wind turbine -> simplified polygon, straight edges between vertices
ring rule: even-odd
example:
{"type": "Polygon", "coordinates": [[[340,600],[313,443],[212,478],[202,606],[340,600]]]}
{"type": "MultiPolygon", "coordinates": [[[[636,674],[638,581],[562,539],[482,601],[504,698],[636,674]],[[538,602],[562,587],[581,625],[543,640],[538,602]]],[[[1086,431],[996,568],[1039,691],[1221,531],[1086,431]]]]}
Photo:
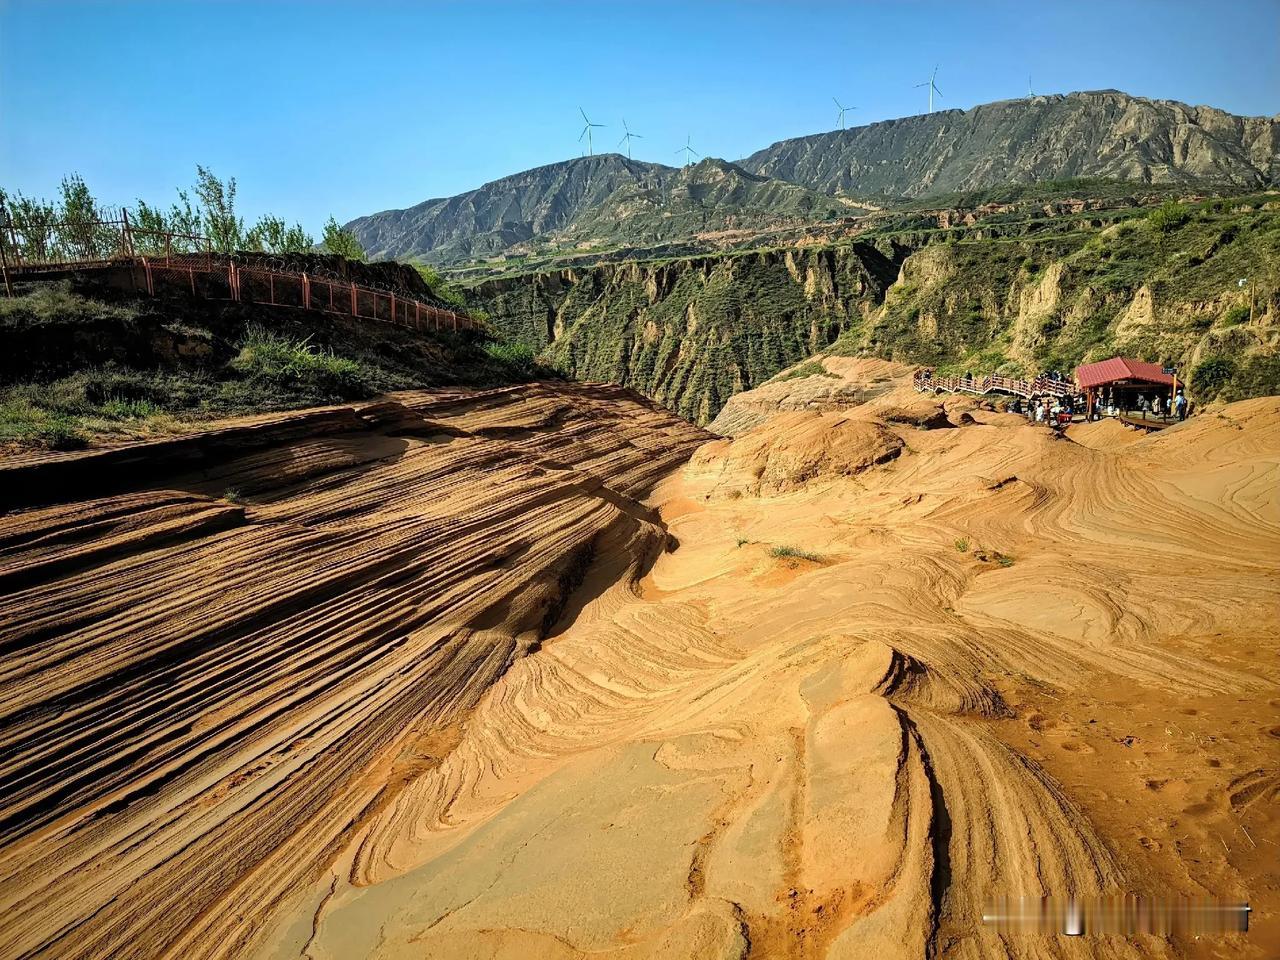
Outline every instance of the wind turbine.
{"type": "Polygon", "coordinates": [[[845,130],[845,113],[850,110],[856,110],[858,107],[846,107],[840,104],[840,103],[837,99],[833,97],[833,101],[839,109],[839,116],[838,120],[840,129],[845,130]]]}
{"type": "Polygon", "coordinates": [[[1029,73],[1028,78],[1028,96],[1033,99],[1035,96],[1031,81],[1031,76],[1029,73]]]}
{"type": "Polygon", "coordinates": [[[620,140],[618,145],[621,146],[625,141],[627,148],[627,154],[629,160],[631,157],[631,139],[643,139],[642,135],[635,134],[630,131],[626,123],[624,117],[623,122],[625,132],[624,137],[620,140]]]}
{"type": "Polygon", "coordinates": [[[588,146],[588,156],[592,156],[593,150],[591,133],[592,127],[603,127],[606,125],[593,123],[589,120],[584,110],[580,106],[580,111],[585,125],[579,139],[580,143],[585,136],[588,146]]]}
{"type": "Polygon", "coordinates": [[[942,96],[935,83],[938,66],[935,64],[935,68],[928,81],[916,84],[915,88],[928,86],[929,90],[929,105],[928,112],[932,114],[933,108],[933,98],[935,93],[940,97],[942,96]]]}
{"type": "Polygon", "coordinates": [[[685,162],[684,166],[687,167],[690,165],[690,156],[696,156],[701,157],[701,155],[692,149],[690,145],[690,136],[687,134],[686,145],[683,147],[679,148],[674,152],[678,154],[682,152],[685,153],[685,162]]]}

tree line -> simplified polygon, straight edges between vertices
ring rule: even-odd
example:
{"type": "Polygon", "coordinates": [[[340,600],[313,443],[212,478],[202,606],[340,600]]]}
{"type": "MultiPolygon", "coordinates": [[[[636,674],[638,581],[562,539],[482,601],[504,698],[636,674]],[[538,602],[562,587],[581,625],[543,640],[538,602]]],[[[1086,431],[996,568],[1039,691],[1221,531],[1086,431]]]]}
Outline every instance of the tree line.
{"type": "MultiPolygon", "coordinates": [[[[282,218],[266,213],[248,227],[236,208],[236,178],[223,181],[210,170],[198,164],[196,182],[189,190],[177,189],[177,200],[167,208],[139,199],[130,214],[134,249],[144,255],[201,251],[203,238],[215,252],[227,254],[239,251],[285,254],[314,252],[318,247],[313,237],[298,223],[287,224],[282,218]]],[[[0,248],[11,249],[29,259],[89,259],[113,254],[119,247],[119,229],[101,224],[117,218],[102,207],[78,173],[62,178],[58,199],[50,201],[0,189],[0,201],[15,232],[0,229],[0,248]]],[[[355,235],[341,228],[331,215],[324,226],[318,250],[359,260],[366,257],[355,235]]]]}

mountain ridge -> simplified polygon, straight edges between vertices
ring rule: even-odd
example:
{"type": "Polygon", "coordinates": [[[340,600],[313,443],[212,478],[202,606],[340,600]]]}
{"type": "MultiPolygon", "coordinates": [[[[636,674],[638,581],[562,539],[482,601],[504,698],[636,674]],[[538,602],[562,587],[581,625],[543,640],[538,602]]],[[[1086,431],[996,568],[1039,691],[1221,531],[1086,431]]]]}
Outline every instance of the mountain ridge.
{"type": "Polygon", "coordinates": [[[1216,108],[1132,96],[1119,91],[1105,90],[1034,96],[887,120],[852,128],[779,141],[738,161],[744,168],[823,191],[867,198],[899,199],[1020,182],[1083,177],[1108,177],[1142,183],[1211,182],[1250,187],[1275,183],[1280,175],[1280,119],[1238,116],[1216,108]]]}
{"type": "Polygon", "coordinates": [[[1264,188],[1280,183],[1280,117],[1242,117],[1216,108],[1133,96],[1113,90],[1040,95],[887,120],[841,130],[778,141],[736,162],[709,157],[690,167],[673,167],[609,153],[558,161],[491,181],[465,193],[359,217],[346,225],[372,256],[422,259],[445,267],[476,259],[524,257],[548,250],[603,251],[728,230],[760,230],[783,223],[814,222],[850,216],[859,202],[868,206],[909,202],[930,195],[1071,178],[1105,178],[1141,184],[1264,188]]]}

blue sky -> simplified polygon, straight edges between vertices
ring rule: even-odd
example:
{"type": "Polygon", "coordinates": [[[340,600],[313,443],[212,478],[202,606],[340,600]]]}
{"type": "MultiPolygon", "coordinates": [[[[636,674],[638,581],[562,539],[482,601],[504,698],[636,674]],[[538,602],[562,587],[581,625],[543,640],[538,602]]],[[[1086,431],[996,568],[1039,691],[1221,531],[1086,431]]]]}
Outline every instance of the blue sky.
{"type": "Polygon", "coordinates": [[[683,2],[500,3],[282,2],[64,2],[60,0],[0,0],[0,186],[50,196],[65,172],[78,171],[105,202],[170,201],[175,187],[191,183],[197,162],[239,180],[241,208],[249,217],[268,210],[316,229],[331,212],[340,220],[470,189],[494,178],[579,154],[580,104],[597,123],[596,149],[615,149],[623,119],[645,138],[635,142],[635,157],[674,164],[687,132],[701,153],[734,160],[777,140],[835,127],[833,96],[858,107],[849,125],[924,112],[925,90],[912,88],[938,63],[939,109],[1025,95],[1029,73],[1038,94],[1107,87],[1263,116],[1280,113],[1280,0],[1125,2],[757,3],[683,2]]]}

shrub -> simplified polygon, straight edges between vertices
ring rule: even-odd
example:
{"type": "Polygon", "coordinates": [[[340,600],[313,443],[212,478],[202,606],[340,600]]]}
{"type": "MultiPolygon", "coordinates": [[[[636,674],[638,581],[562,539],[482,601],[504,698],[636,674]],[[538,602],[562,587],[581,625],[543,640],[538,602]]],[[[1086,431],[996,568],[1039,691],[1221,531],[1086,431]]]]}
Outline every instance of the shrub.
{"type": "Polygon", "coordinates": [[[1221,394],[1224,399],[1231,400],[1249,399],[1254,397],[1280,394],[1280,354],[1255,354],[1244,361],[1235,373],[1231,381],[1221,394]]]}
{"type": "Polygon", "coordinates": [[[821,562],[823,558],[821,555],[806,551],[796,547],[787,545],[774,546],[770,551],[770,555],[775,558],[782,559],[796,559],[814,562],[821,562]]]}
{"type": "Polygon", "coordinates": [[[1223,326],[1235,326],[1248,320],[1250,313],[1249,307],[1242,305],[1237,305],[1227,310],[1223,317],[1223,326]]]}
{"type": "Polygon", "coordinates": [[[1147,216],[1147,220],[1154,229],[1164,233],[1171,232],[1186,223],[1190,218],[1190,211],[1180,203],[1170,200],[1153,209],[1147,216]]]}
{"type": "Polygon", "coordinates": [[[1236,369],[1234,361],[1225,357],[1212,357],[1203,361],[1193,368],[1189,382],[1190,389],[1197,398],[1207,401],[1216,398],[1223,388],[1232,378],[1236,369]]]}
{"type": "Polygon", "coordinates": [[[968,538],[963,537],[955,540],[954,543],[955,548],[958,552],[965,553],[969,551],[970,542],[968,538]]]}
{"type": "Polygon", "coordinates": [[[505,372],[514,379],[533,379],[538,376],[539,370],[533,349],[526,344],[509,341],[500,341],[486,344],[484,349],[489,358],[505,368],[505,372]]]}
{"type": "Polygon", "coordinates": [[[274,334],[260,327],[252,327],[238,356],[231,365],[242,374],[281,387],[307,387],[324,396],[340,399],[353,399],[369,395],[373,392],[367,382],[366,372],[360,363],[317,348],[306,340],[298,341],[274,334]]]}

